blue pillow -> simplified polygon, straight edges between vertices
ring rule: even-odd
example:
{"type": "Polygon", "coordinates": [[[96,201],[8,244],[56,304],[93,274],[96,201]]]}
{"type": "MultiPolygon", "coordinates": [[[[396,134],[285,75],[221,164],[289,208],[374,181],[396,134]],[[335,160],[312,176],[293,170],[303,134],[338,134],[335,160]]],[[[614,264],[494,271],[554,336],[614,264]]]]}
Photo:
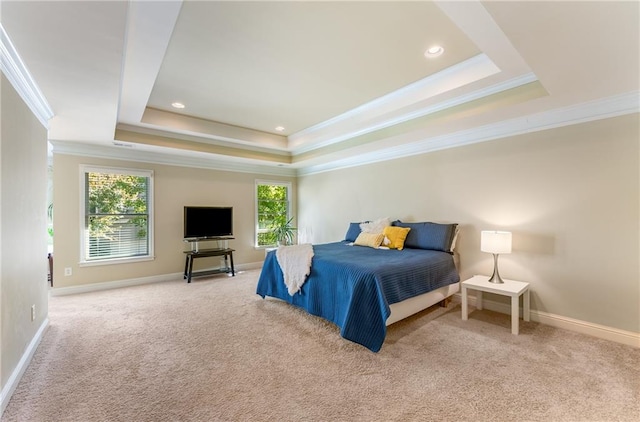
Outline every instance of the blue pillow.
{"type": "Polygon", "coordinates": [[[411,228],[405,240],[404,246],[408,248],[421,249],[436,250],[440,251],[451,252],[452,243],[455,236],[457,224],[444,224],[427,222],[409,223],[404,223],[399,220],[392,222],[392,226],[405,227],[411,228]]]}
{"type": "Polygon", "coordinates": [[[351,242],[355,242],[358,236],[361,232],[360,225],[362,223],[357,223],[353,222],[355,223],[350,223],[350,224],[345,236],[345,241],[351,242]]]}

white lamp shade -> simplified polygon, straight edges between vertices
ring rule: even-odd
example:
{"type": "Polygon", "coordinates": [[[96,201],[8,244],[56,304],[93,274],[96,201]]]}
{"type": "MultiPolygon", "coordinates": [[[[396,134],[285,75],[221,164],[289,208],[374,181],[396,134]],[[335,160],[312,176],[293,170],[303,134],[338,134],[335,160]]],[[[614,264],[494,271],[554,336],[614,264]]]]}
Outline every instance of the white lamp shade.
{"type": "Polygon", "coordinates": [[[512,247],[512,236],[511,232],[501,231],[481,231],[481,251],[496,254],[500,254],[511,253],[512,247]]]}

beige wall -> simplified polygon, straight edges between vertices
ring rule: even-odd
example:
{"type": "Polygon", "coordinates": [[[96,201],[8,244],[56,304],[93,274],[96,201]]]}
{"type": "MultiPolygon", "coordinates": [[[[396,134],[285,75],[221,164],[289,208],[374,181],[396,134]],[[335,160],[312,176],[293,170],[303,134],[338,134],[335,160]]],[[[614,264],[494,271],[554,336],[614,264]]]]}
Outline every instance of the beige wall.
{"type": "Polygon", "coordinates": [[[493,262],[491,256],[480,251],[480,231],[486,229],[505,229],[513,232],[513,254],[500,256],[500,272],[503,277],[531,282],[532,291],[532,309],[634,332],[640,332],[640,304],[639,117],[636,114],[539,132],[364,166],[302,177],[298,179],[299,227],[312,234],[315,243],[342,240],[349,222],[385,217],[407,221],[457,222],[462,226],[458,247],[461,260],[461,275],[463,279],[476,274],[491,274],[493,262]]]}
{"type": "Polygon", "coordinates": [[[1,376],[2,389],[6,386],[8,380],[16,369],[28,346],[47,317],[48,311],[46,206],[47,136],[45,129],[21,99],[3,74],[1,84],[1,107],[0,160],[1,164],[0,195],[1,208],[0,215],[0,254],[1,376]],[[36,305],[36,319],[31,321],[31,305],[36,305]]]}
{"type": "MultiPolygon", "coordinates": [[[[479,250],[480,231],[484,229],[503,229],[513,231],[514,253],[499,258],[502,277],[529,281],[532,286],[532,309],[629,331],[640,332],[639,120],[636,114],[539,132],[374,164],[298,178],[298,226],[303,237],[316,243],[342,240],[349,222],[388,216],[408,221],[458,222],[461,226],[459,245],[462,278],[491,272],[492,258],[479,250]]],[[[183,271],[182,205],[234,205],[235,257],[238,264],[263,260],[263,251],[253,249],[254,211],[254,185],[256,179],[291,180],[296,191],[295,180],[260,175],[118,161],[56,154],[54,158],[55,248],[55,278],[57,287],[72,286],[176,273],[183,271]],[[155,261],[79,268],[80,209],[79,202],[79,164],[94,164],[155,170],[155,261]],[[73,276],[63,276],[63,267],[72,267],[73,276]]]]}
{"type": "MultiPolygon", "coordinates": [[[[291,178],[253,174],[111,160],[70,155],[54,154],[53,172],[54,176],[54,205],[55,209],[54,226],[54,288],[74,286],[178,273],[184,270],[184,252],[189,246],[183,242],[183,206],[189,205],[234,206],[234,240],[229,241],[229,247],[235,249],[234,258],[235,265],[260,262],[264,259],[264,251],[254,249],[255,203],[255,180],[291,181],[295,192],[295,180],[291,178]],[[80,258],[80,164],[91,164],[136,169],[149,169],[154,171],[154,194],[155,260],[125,264],[82,267],[78,265],[80,258]],[[72,276],[64,276],[64,267],[72,268],[72,276]]],[[[194,261],[194,270],[218,265],[217,258],[205,258],[194,261]]],[[[292,202],[295,211],[295,195],[292,202]]]]}

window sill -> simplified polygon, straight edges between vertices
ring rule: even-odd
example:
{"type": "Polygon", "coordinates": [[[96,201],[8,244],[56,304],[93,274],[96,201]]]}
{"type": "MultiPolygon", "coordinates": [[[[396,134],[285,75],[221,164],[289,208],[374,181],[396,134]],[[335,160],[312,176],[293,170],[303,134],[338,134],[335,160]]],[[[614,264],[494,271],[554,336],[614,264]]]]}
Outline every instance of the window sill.
{"type": "Polygon", "coordinates": [[[139,262],[152,261],[156,258],[153,256],[145,256],[141,257],[121,258],[113,259],[109,259],[90,261],[82,261],[79,263],[79,267],[89,267],[96,266],[113,265],[133,263],[139,262]]]}

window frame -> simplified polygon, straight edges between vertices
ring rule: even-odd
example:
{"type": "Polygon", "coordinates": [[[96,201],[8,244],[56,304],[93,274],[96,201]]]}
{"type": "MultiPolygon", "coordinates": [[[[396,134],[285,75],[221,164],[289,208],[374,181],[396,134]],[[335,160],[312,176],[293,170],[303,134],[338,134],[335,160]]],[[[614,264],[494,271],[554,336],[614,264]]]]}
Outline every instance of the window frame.
{"type": "Polygon", "coordinates": [[[110,166],[90,165],[80,164],[80,211],[79,215],[80,233],[80,257],[79,266],[83,267],[139,262],[154,260],[154,170],[123,168],[110,166]],[[86,201],[86,173],[94,173],[117,174],[148,178],[147,201],[148,206],[147,213],[148,218],[147,227],[148,249],[146,255],[140,255],[125,257],[86,260],[86,255],[88,246],[85,242],[86,238],[85,233],[85,222],[87,218],[86,201]]]}
{"type": "Polygon", "coordinates": [[[264,230],[260,230],[259,227],[258,204],[258,188],[260,185],[283,186],[287,188],[287,206],[286,204],[287,212],[287,221],[292,217],[291,213],[292,189],[292,182],[267,180],[263,179],[258,179],[255,181],[254,198],[254,216],[255,220],[254,231],[254,247],[257,249],[264,249],[277,246],[275,244],[271,245],[258,245],[258,234],[266,231],[264,230]]]}

